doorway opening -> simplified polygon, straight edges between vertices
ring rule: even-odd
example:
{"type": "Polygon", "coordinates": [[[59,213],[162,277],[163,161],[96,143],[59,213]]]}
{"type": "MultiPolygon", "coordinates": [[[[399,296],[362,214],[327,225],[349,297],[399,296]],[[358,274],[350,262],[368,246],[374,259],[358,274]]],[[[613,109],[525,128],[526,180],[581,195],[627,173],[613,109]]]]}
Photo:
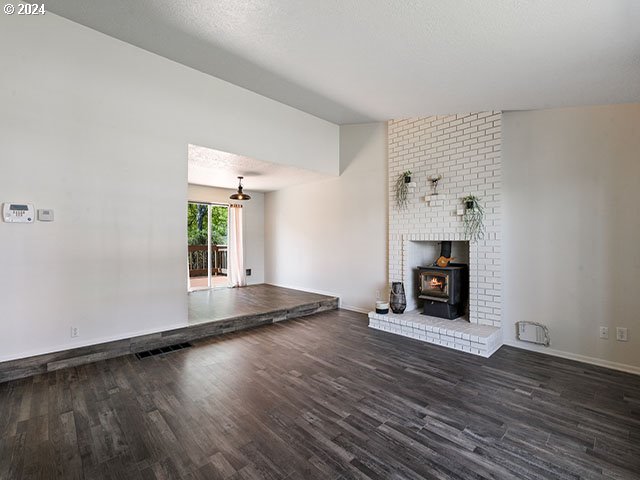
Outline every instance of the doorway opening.
{"type": "Polygon", "coordinates": [[[228,205],[222,204],[195,202],[189,202],[187,206],[187,228],[188,250],[187,254],[188,274],[188,291],[227,287],[227,256],[228,248],[227,244],[229,215],[228,214],[228,205]]]}

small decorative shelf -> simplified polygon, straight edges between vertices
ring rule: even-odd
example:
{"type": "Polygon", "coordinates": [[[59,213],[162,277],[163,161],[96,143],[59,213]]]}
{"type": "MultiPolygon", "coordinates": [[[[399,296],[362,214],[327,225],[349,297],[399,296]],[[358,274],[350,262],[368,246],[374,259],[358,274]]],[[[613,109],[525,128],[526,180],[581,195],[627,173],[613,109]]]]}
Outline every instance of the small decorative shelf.
{"type": "Polygon", "coordinates": [[[445,205],[446,195],[444,194],[428,194],[424,197],[424,201],[429,204],[428,205],[432,207],[439,206],[443,206],[445,205]]]}

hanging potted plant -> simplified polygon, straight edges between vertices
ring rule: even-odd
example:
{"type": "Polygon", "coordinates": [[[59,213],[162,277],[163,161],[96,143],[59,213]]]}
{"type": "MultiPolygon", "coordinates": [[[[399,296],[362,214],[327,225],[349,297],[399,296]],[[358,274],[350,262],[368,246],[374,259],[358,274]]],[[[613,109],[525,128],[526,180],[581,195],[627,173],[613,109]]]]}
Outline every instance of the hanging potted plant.
{"type": "Polygon", "coordinates": [[[396,203],[399,208],[405,208],[408,200],[409,184],[411,183],[411,179],[412,171],[404,171],[398,178],[396,182],[395,189],[395,195],[396,203]]]}
{"type": "Polygon", "coordinates": [[[475,243],[478,240],[484,238],[485,231],[484,222],[484,210],[479,202],[479,198],[473,195],[470,195],[463,198],[463,202],[465,206],[465,212],[463,217],[465,236],[467,236],[471,242],[475,243]]]}

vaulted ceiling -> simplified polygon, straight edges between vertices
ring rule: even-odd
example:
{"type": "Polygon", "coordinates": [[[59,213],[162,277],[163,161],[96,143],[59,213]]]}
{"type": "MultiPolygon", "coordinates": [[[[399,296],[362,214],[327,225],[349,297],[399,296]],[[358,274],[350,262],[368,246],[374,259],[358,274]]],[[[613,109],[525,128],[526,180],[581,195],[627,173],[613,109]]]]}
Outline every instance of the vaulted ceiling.
{"type": "Polygon", "coordinates": [[[510,110],[640,101],[640,1],[632,0],[286,0],[62,0],[47,3],[48,10],[109,35],[338,124],[353,123],[421,115],[490,109],[510,110]]]}

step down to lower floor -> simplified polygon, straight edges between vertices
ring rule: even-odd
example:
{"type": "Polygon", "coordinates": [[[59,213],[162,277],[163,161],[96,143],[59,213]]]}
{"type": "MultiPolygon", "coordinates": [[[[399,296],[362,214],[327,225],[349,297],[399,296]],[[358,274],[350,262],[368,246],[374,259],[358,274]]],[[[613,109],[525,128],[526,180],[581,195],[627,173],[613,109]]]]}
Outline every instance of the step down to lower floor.
{"type": "Polygon", "coordinates": [[[203,320],[199,323],[175,329],[103,343],[2,362],[0,362],[0,383],[44,373],[126,355],[158,350],[163,353],[162,349],[172,346],[242,330],[305,316],[338,308],[340,300],[336,297],[318,296],[319,300],[312,302],[303,302],[283,308],[276,308],[258,313],[237,315],[214,321],[203,320]]]}

